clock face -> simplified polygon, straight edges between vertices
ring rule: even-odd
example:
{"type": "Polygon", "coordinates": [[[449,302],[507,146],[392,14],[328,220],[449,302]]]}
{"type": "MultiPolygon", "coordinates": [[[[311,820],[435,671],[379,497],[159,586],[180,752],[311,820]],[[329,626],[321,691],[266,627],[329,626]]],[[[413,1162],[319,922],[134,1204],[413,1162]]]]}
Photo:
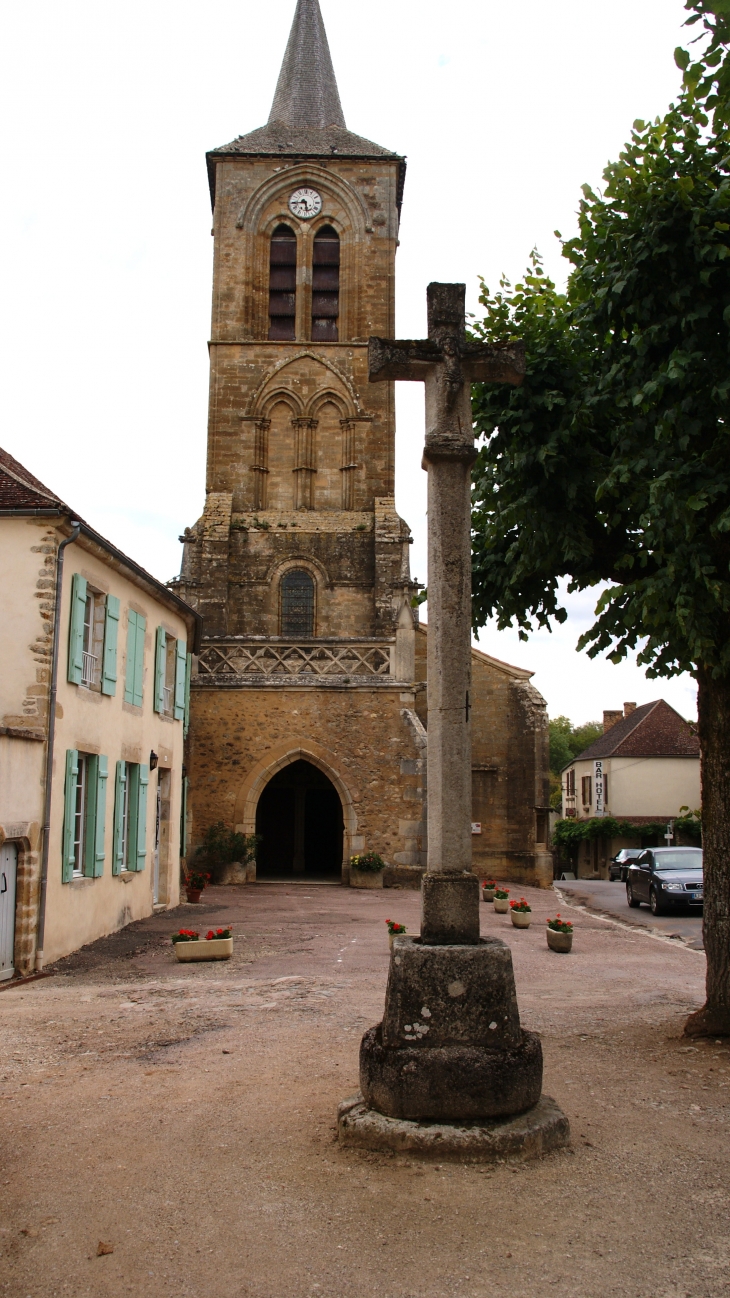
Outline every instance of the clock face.
{"type": "Polygon", "coordinates": [[[322,208],[322,200],[319,194],[313,189],[304,187],[299,189],[292,194],[289,200],[289,210],[296,216],[302,219],[310,219],[318,215],[322,208]]]}

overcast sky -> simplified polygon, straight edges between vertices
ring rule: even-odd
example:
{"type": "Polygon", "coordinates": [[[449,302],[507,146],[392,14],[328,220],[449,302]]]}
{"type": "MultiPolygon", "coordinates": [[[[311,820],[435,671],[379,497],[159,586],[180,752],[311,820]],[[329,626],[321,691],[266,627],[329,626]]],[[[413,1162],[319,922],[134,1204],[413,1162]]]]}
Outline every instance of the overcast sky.
{"type": "MultiPolygon", "coordinates": [[[[3,8],[0,128],[4,179],[0,329],[2,435],[0,442],[109,538],[164,581],[179,570],[178,534],[201,514],[204,496],[212,239],[204,152],[266,122],[296,2],[165,0],[36,0],[3,8]]],[[[672,49],[684,40],[682,0],[499,0],[321,0],[347,124],[354,131],[409,156],[397,272],[398,332],[403,337],[425,333],[425,285],[431,280],[466,281],[469,309],[477,310],[479,274],[494,288],[501,273],[518,278],[534,245],[560,282],[566,274],[553,231],[571,234],[582,182],[598,185],[605,162],[617,156],[635,118],[662,114],[679,85],[672,49]]],[[[567,625],[522,644],[513,632],[483,631],[479,645],[491,654],[531,669],[551,711],[582,722],[624,702],[665,697],[686,716],[695,716],[695,688],[690,678],[652,682],[633,663],[617,667],[574,651],[595,602],[593,595],[573,598],[567,625]]],[[[425,582],[425,476],[419,468],[424,416],[421,385],[399,384],[396,503],[414,531],[413,574],[425,582]]]]}

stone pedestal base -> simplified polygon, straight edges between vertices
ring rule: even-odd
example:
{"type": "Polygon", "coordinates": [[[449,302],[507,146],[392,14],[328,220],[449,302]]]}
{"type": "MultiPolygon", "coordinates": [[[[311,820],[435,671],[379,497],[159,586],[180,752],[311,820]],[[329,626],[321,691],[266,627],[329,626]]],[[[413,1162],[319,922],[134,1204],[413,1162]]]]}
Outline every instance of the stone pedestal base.
{"type": "Polygon", "coordinates": [[[410,1120],[470,1121],[486,1120],[518,1114],[534,1106],[540,1098],[543,1066],[541,1043],[537,1034],[523,1031],[518,1045],[497,1049],[464,1045],[429,1048],[422,1045],[388,1048],[382,1044],[382,1026],[377,1026],[365,1033],[360,1048],[360,1082],[365,1102],[383,1115],[410,1120]]]}
{"type": "Polygon", "coordinates": [[[544,1095],[534,1107],[516,1117],[485,1123],[426,1123],[390,1118],[366,1106],[360,1094],[342,1103],[338,1109],[338,1138],[343,1146],[377,1151],[393,1151],[442,1161],[489,1162],[507,1158],[525,1160],[539,1157],[570,1145],[570,1129],[568,1119],[553,1099],[544,1095]]]}

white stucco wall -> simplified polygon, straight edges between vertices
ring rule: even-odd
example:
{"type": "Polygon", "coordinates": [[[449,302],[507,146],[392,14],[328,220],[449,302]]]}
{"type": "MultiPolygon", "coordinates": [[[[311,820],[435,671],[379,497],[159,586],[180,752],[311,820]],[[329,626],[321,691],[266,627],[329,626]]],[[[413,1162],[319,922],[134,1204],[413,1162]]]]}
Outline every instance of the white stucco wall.
{"type": "MultiPolygon", "coordinates": [[[[620,819],[637,816],[664,819],[677,816],[682,805],[694,809],[700,807],[700,758],[649,758],[613,757],[603,760],[604,775],[608,777],[608,796],[605,812],[620,819]]],[[[574,762],[576,792],[575,805],[578,818],[587,818],[595,815],[594,763],[590,761],[574,762]],[[584,810],[581,791],[583,776],[591,776],[593,801],[588,811],[584,810]]],[[[564,795],[564,815],[567,801],[564,795]]],[[[562,784],[565,789],[565,771],[562,784]]]]}

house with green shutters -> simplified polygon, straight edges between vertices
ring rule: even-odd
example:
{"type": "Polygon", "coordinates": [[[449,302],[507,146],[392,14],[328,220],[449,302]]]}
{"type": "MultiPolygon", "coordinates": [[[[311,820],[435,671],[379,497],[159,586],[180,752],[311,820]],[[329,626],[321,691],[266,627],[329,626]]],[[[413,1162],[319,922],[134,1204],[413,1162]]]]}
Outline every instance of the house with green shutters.
{"type": "Polygon", "coordinates": [[[192,664],[199,632],[199,616],[174,593],[106,540],[7,453],[0,450],[0,791],[0,980],[30,973],[108,933],[179,901],[181,859],[185,852],[186,788],[183,759],[192,664]]]}

